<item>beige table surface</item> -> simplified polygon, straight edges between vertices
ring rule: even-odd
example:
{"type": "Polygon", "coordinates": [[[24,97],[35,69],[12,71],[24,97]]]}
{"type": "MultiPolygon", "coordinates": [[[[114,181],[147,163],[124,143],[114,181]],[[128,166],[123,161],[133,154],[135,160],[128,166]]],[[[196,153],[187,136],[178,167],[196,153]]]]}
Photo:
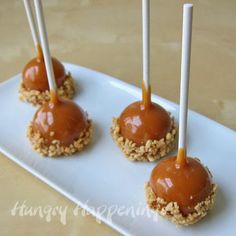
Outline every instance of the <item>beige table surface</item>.
{"type": "MultiPolygon", "coordinates": [[[[141,77],[141,27],[140,0],[66,0],[47,0],[44,5],[51,50],[54,56],[61,60],[78,64],[112,75],[120,79],[139,86],[141,77]]],[[[193,27],[192,57],[190,99],[190,108],[236,130],[236,0],[197,0],[191,2],[195,3],[193,27]]],[[[0,154],[0,235],[96,235],[118,235],[114,230],[103,224],[98,224],[92,216],[72,215],[75,205],[67,199],[0,154]],[[59,216],[53,218],[50,223],[38,216],[12,216],[11,211],[16,202],[22,203],[24,200],[29,207],[61,206],[67,208],[66,225],[61,224],[59,216]]],[[[153,92],[172,101],[178,102],[180,65],[182,6],[183,1],[171,0],[151,0],[151,72],[153,92]]],[[[20,72],[27,61],[35,55],[34,49],[27,21],[24,12],[22,1],[18,0],[1,0],[0,5],[0,82],[20,72]]]]}

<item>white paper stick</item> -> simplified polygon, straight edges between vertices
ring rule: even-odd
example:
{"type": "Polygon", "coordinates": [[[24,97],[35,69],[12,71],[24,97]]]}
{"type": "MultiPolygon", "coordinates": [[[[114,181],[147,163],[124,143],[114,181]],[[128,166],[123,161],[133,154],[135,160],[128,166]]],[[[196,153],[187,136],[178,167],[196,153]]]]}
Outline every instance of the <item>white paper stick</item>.
{"type": "Polygon", "coordinates": [[[27,17],[29,23],[30,29],[32,36],[35,48],[36,48],[36,52],[38,51],[38,47],[40,44],[40,43],[37,27],[33,14],[32,8],[29,0],[24,0],[24,5],[27,17]]]}
{"type": "Polygon", "coordinates": [[[146,90],[148,90],[150,86],[150,22],[150,7],[149,0],[142,0],[142,28],[143,46],[143,79],[146,90]]]}
{"type": "Polygon", "coordinates": [[[192,23],[192,19],[193,5],[191,4],[184,4],[183,9],[183,21],[182,42],[182,51],[181,72],[181,78],[180,95],[179,128],[179,149],[181,148],[185,150],[186,152],[186,137],[187,125],[188,105],[188,101],[189,81],[190,67],[191,45],[192,23]]]}
{"type": "Polygon", "coordinates": [[[42,5],[41,0],[34,0],[36,15],[37,21],[39,28],[39,34],[41,42],[42,49],[43,51],[43,55],[45,63],[46,69],[49,85],[50,90],[56,91],[57,88],[55,80],[54,72],[53,70],[51,57],[49,48],[47,35],[45,23],[44,18],[42,5]]]}

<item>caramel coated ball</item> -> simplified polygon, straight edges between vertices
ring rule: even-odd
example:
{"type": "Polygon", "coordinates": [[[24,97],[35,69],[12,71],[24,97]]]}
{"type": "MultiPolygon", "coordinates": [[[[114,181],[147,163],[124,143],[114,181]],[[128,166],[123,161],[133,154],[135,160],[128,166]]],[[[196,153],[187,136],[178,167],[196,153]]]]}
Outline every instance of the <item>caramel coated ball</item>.
{"type": "Polygon", "coordinates": [[[143,145],[149,140],[159,140],[165,137],[167,133],[171,130],[171,119],[169,115],[166,110],[159,105],[151,102],[151,106],[146,109],[142,102],[138,101],[130,105],[123,111],[118,120],[118,123],[120,127],[120,131],[122,136],[127,139],[131,140],[139,146],[143,145]]]}
{"type": "Polygon", "coordinates": [[[179,206],[181,212],[185,217],[189,214],[194,212],[194,207],[199,203],[205,200],[211,193],[213,187],[212,180],[211,176],[208,170],[196,159],[189,157],[187,157],[185,165],[181,166],[176,163],[176,157],[172,157],[159,162],[152,172],[149,183],[152,189],[156,196],[161,198],[167,202],[176,202],[179,206]]]}
{"type": "Polygon", "coordinates": [[[72,101],[56,97],[56,99],[45,104],[37,111],[32,122],[32,126],[34,131],[40,133],[43,138],[47,140],[49,144],[54,140],[59,140],[62,145],[67,146],[73,143],[73,141],[79,138],[81,133],[87,129],[89,124],[88,123],[87,115],[85,113],[81,108],[72,101]]]}
{"type": "MultiPolygon", "coordinates": [[[[28,63],[27,64],[23,70],[22,77],[23,75],[23,86],[28,90],[36,90],[42,92],[48,90],[49,90],[49,86],[47,76],[45,65],[43,58],[44,57],[37,57],[33,59],[28,63]]],[[[62,86],[66,78],[65,68],[64,67],[56,58],[52,58],[52,63],[56,82],[58,87],[62,86]]]]}

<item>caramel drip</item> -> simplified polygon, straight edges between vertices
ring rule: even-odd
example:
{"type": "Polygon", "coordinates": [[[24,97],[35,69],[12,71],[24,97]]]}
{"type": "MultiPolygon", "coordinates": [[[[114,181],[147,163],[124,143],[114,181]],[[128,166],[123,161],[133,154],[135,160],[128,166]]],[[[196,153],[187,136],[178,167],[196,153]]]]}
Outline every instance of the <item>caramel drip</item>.
{"type": "Polygon", "coordinates": [[[38,44],[37,47],[37,58],[41,60],[43,60],[43,54],[41,46],[38,44]]]}
{"type": "Polygon", "coordinates": [[[52,104],[57,104],[59,102],[59,98],[56,91],[52,90],[50,92],[50,102],[54,103],[52,104]]]}
{"type": "Polygon", "coordinates": [[[176,160],[176,167],[182,167],[186,165],[187,163],[186,154],[186,150],[183,148],[179,148],[176,160]]]}
{"type": "Polygon", "coordinates": [[[143,80],[142,82],[142,102],[144,106],[145,110],[146,109],[150,108],[151,104],[151,89],[150,85],[147,89],[143,80]]]}

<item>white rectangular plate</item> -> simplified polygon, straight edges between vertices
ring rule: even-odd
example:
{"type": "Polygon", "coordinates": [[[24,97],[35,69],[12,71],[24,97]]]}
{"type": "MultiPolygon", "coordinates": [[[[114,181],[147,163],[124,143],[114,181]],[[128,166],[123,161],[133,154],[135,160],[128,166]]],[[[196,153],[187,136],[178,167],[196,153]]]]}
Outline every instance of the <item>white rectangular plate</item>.
{"type": "MultiPolygon", "coordinates": [[[[1,109],[0,120],[0,151],[18,164],[77,204],[83,207],[123,234],[130,235],[155,235],[162,236],[175,235],[187,236],[194,235],[236,235],[236,189],[235,185],[236,173],[236,133],[229,129],[197,113],[190,111],[189,116],[188,132],[189,146],[188,151],[191,156],[198,157],[207,165],[213,174],[214,180],[219,186],[216,205],[209,215],[199,223],[193,226],[178,228],[174,225],[150,212],[142,214],[138,211],[145,208],[144,184],[149,178],[150,172],[156,163],[134,163],[126,160],[121,152],[112,140],[109,131],[113,117],[118,115],[130,103],[136,100],[140,100],[141,93],[140,89],[111,77],[76,65],[65,64],[66,70],[70,71],[78,86],[78,92],[74,101],[86,110],[94,122],[95,127],[92,144],[83,152],[72,157],[55,159],[51,158],[43,158],[33,151],[29,142],[26,137],[26,129],[36,110],[29,104],[18,101],[18,86],[22,75],[17,75],[0,85],[0,105],[1,109]],[[120,211],[111,212],[117,207],[120,211]],[[104,205],[108,207],[104,213],[104,205]]],[[[177,120],[178,105],[157,96],[153,95],[153,101],[158,103],[172,113],[177,120]]]]}

